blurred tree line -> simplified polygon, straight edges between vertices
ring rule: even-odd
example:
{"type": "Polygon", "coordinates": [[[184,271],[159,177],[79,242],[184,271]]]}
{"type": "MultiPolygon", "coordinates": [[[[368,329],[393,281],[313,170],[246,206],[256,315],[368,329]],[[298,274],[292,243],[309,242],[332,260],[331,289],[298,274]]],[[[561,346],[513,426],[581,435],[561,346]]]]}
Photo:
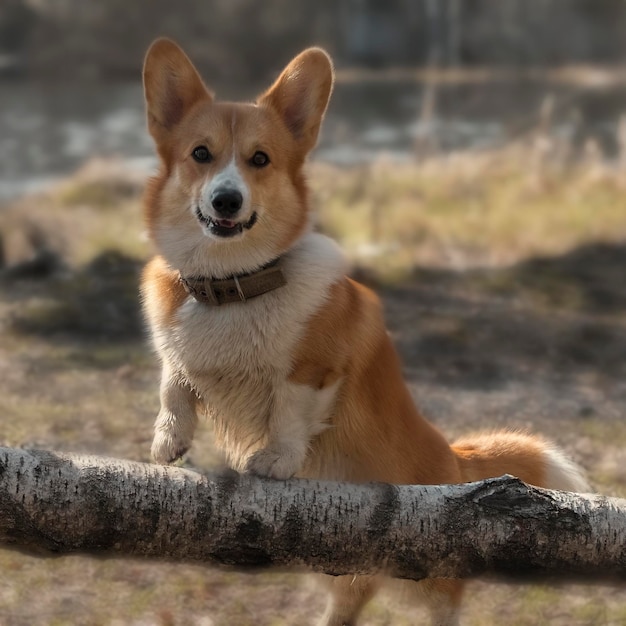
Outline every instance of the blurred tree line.
{"type": "Polygon", "coordinates": [[[90,78],[137,76],[146,47],[155,36],[167,35],[181,41],[200,66],[211,76],[244,79],[266,78],[280,68],[287,58],[304,46],[316,43],[329,48],[340,65],[369,67],[437,65],[523,66],[554,65],[569,63],[618,63],[626,57],[626,3],[622,0],[194,0],[97,0],[0,0],[0,59],[16,73],[37,76],[90,78]]]}

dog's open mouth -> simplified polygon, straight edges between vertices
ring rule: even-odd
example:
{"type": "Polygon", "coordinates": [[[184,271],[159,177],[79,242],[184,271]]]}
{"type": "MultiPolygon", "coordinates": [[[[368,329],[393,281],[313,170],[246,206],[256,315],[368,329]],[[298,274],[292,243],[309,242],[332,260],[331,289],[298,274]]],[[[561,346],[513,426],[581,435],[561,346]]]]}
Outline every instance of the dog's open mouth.
{"type": "Polygon", "coordinates": [[[203,214],[198,206],[196,209],[196,216],[201,223],[214,235],[225,238],[234,236],[252,228],[256,222],[258,217],[255,211],[247,222],[238,222],[223,218],[212,218],[203,214]]]}

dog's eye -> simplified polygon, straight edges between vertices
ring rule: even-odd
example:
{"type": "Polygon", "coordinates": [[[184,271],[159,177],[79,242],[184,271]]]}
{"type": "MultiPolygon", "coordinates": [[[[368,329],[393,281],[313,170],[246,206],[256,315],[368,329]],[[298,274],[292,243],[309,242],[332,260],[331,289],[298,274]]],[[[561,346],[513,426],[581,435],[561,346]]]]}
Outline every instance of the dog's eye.
{"type": "Polygon", "coordinates": [[[192,156],[194,160],[200,163],[204,163],[212,161],[212,156],[208,149],[204,146],[197,146],[192,152],[192,156]]]}
{"type": "Polygon", "coordinates": [[[267,154],[261,151],[256,151],[250,160],[251,165],[255,167],[260,168],[264,167],[270,163],[269,158],[267,154]]]}

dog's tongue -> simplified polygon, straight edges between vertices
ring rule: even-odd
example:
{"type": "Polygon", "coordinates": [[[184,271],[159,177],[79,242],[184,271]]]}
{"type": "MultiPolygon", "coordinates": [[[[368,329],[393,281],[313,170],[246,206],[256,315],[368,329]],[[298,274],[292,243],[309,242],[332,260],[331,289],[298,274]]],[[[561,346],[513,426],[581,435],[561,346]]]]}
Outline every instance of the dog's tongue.
{"type": "Polygon", "coordinates": [[[233,228],[236,226],[236,222],[231,220],[225,219],[220,219],[218,220],[217,221],[218,225],[225,228],[233,228]]]}

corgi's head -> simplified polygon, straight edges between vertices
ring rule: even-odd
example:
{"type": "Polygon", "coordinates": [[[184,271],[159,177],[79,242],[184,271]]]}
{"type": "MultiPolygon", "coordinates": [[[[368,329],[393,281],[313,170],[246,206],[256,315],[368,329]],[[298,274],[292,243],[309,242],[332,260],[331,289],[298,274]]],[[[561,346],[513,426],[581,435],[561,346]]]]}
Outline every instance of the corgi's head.
{"type": "Polygon", "coordinates": [[[160,173],[151,181],[146,196],[146,215],[149,231],[161,253],[173,267],[187,274],[225,276],[257,269],[287,251],[309,227],[309,208],[303,170],[305,158],[315,145],[332,88],[333,72],[331,59],[319,48],[307,49],[291,61],[272,86],[253,103],[233,103],[216,101],[183,51],[169,39],[159,39],[152,44],[146,56],[143,75],[149,131],[154,139],[161,161],[160,173]]]}

